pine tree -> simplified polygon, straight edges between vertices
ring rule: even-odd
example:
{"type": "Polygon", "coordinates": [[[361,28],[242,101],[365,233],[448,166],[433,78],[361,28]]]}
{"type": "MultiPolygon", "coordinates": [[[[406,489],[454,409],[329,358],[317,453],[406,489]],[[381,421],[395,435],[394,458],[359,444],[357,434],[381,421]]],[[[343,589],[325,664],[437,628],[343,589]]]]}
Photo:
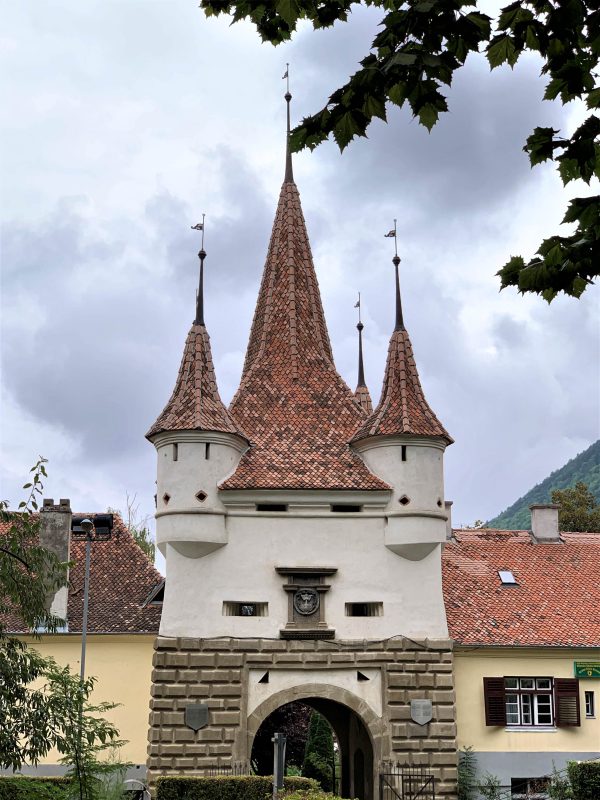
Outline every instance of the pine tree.
{"type": "Polygon", "coordinates": [[[330,725],[322,715],[314,710],[311,715],[307,742],[302,770],[302,776],[316,779],[321,785],[323,791],[329,792],[333,791],[333,769],[334,759],[333,736],[330,725]]]}

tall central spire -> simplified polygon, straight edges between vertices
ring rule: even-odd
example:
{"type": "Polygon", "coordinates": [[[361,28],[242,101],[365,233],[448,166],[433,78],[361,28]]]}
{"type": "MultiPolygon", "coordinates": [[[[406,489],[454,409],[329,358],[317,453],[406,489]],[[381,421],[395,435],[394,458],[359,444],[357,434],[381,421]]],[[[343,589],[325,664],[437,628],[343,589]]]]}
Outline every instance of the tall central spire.
{"type": "MultiPolygon", "coordinates": [[[[365,415],[349,388],[336,371],[298,190],[293,178],[288,135],[285,176],[280,195],[254,316],[240,385],[229,409],[235,423],[251,443],[249,450],[243,455],[235,472],[221,484],[220,489],[331,489],[386,490],[388,486],[368,470],[364,463],[347,445],[355,429],[364,422],[365,415]]],[[[288,129],[290,96],[287,91],[288,129]]]]}

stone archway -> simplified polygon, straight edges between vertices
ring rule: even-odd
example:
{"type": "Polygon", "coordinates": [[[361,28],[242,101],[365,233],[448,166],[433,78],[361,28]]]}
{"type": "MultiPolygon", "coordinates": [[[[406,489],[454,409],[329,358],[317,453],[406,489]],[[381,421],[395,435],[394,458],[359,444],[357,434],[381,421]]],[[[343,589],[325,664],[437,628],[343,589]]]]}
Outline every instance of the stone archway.
{"type": "Polygon", "coordinates": [[[326,718],[334,731],[340,747],[341,775],[340,794],[344,797],[352,797],[361,800],[373,800],[378,790],[378,776],[374,768],[382,760],[382,721],[363,700],[347,690],[326,685],[308,684],[273,694],[248,716],[246,731],[246,753],[251,754],[254,738],[260,727],[270,714],[283,705],[293,701],[302,701],[316,710],[326,718]]]}

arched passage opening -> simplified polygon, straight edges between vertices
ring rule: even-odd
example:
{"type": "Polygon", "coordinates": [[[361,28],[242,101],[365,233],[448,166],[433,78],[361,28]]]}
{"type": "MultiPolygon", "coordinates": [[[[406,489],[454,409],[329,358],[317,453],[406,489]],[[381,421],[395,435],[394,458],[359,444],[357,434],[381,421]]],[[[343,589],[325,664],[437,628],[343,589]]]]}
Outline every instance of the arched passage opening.
{"type": "Polygon", "coordinates": [[[263,723],[268,724],[268,718],[279,708],[294,699],[319,712],[327,721],[333,730],[339,750],[339,770],[337,790],[342,797],[364,800],[373,800],[376,790],[374,768],[380,757],[377,719],[359,700],[347,692],[343,693],[347,702],[322,695],[307,688],[304,692],[296,689],[294,698],[290,698],[285,692],[281,692],[263,703],[248,719],[248,749],[250,754],[256,737],[263,723]]]}

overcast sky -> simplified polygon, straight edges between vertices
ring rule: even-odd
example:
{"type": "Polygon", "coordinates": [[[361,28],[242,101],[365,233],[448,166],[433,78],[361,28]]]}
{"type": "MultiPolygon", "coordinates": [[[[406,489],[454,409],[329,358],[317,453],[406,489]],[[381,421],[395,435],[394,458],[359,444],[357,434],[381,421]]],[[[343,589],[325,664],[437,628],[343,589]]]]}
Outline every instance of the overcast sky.
{"type": "MultiPolygon", "coordinates": [[[[323,33],[304,27],[291,43],[277,48],[261,43],[252,27],[205,18],[194,0],[53,0],[0,0],[4,23],[0,36],[2,96],[2,496],[16,503],[28,469],[40,453],[50,460],[46,496],[69,497],[75,510],[125,509],[125,493],[137,494],[141,516],[153,513],[155,452],[144,436],[173,389],[185,336],[193,317],[199,236],[189,228],[206,212],[206,314],[221,395],[228,403],[237,386],[284,167],[284,63],[291,62],[294,120],[319,108],[365,53],[379,19],[378,11],[356,8],[350,23],[323,33]]],[[[583,112],[540,101],[544,86],[536,59],[490,73],[483,57],[471,57],[449,94],[451,110],[430,135],[405,112],[395,111],[341,155],[332,143],[295,157],[295,176],[301,195],[338,369],[353,389],[356,382],[356,292],[362,291],[367,383],[377,402],[393,316],[393,249],[384,236],[397,216],[405,317],[428,401],[457,442],[446,452],[446,496],[454,501],[454,525],[491,517],[599,437],[599,288],[594,286],[580,301],[561,297],[552,304],[500,288],[494,273],[513,253],[531,257],[541,239],[556,232],[569,197],[550,167],[531,170],[521,146],[536,124],[571,131],[583,112]]]]}

